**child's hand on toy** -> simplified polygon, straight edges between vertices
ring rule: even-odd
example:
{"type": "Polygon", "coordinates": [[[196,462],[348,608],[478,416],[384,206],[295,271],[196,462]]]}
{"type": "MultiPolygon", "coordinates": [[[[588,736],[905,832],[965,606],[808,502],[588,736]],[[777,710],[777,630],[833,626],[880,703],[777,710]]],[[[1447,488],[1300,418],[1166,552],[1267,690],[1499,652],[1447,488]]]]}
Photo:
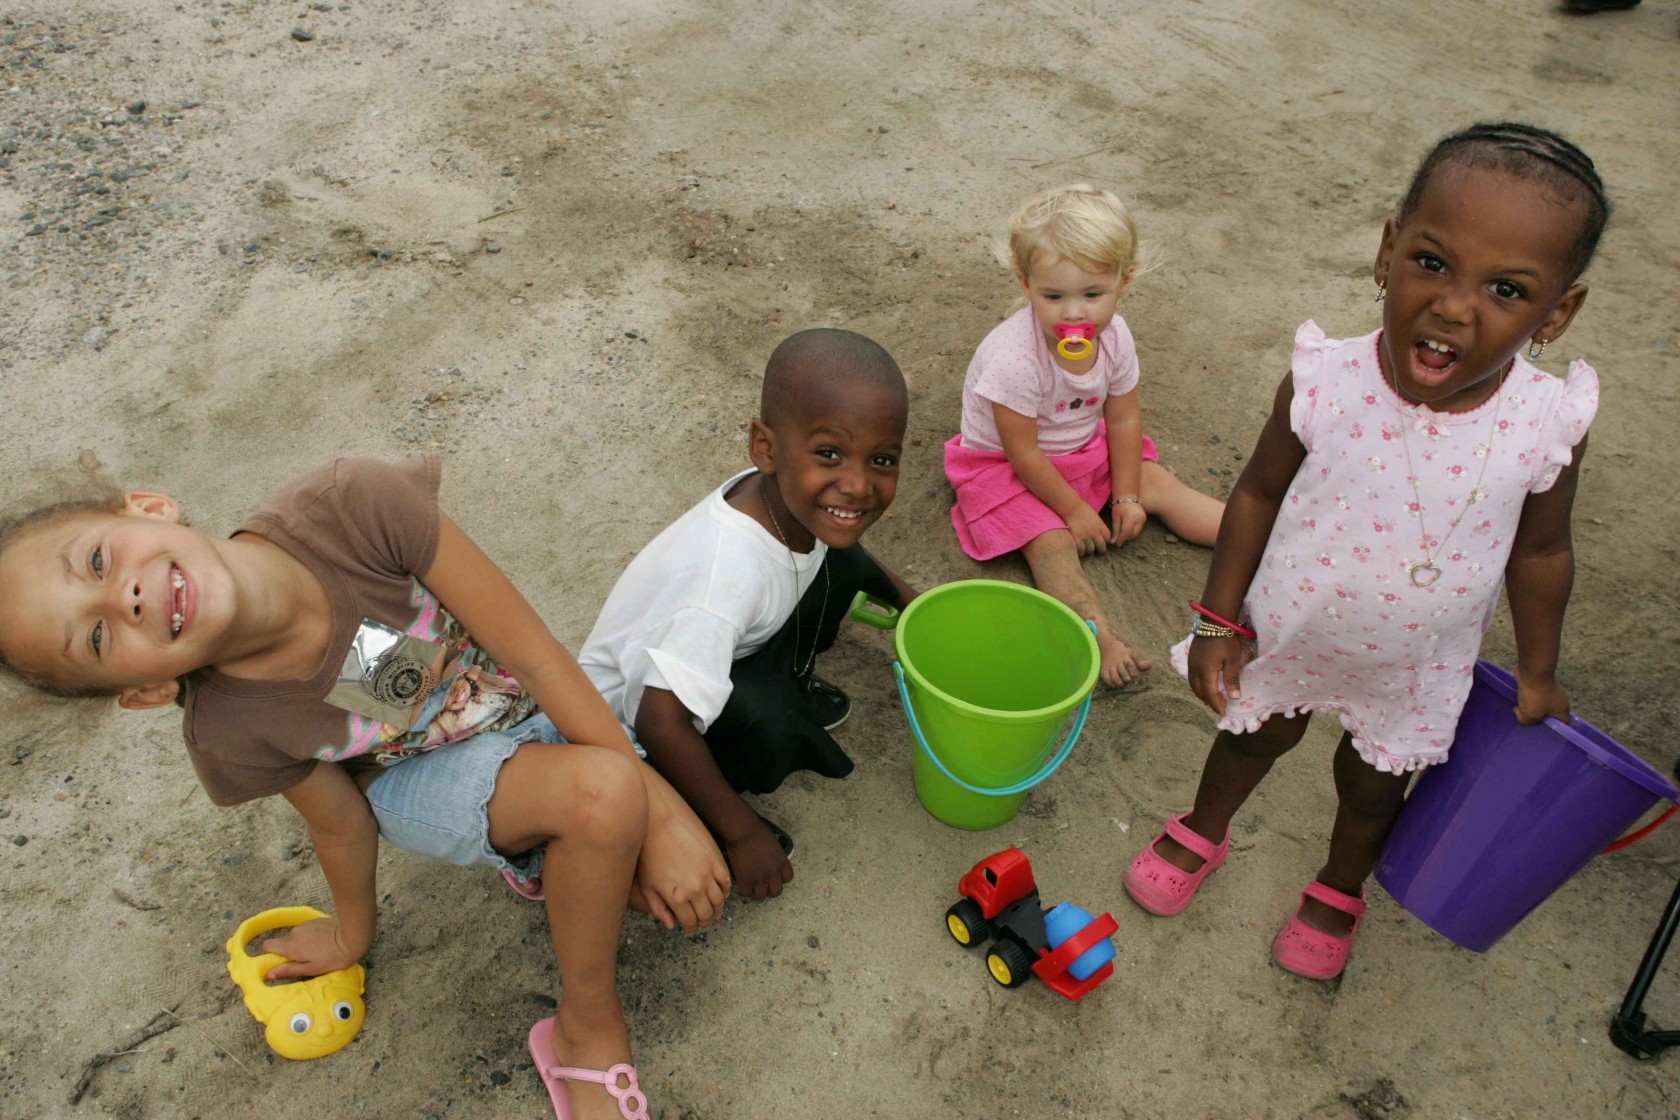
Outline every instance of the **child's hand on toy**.
{"type": "Polygon", "coordinates": [[[1514,711],[1519,724],[1528,725],[1538,723],[1548,717],[1570,722],[1570,697],[1551,674],[1540,675],[1526,674],[1519,663],[1515,673],[1517,684],[1517,704],[1514,711]]]}
{"type": "Polygon", "coordinates": [[[1241,699],[1240,680],[1242,669],[1248,658],[1248,650],[1239,638],[1196,637],[1192,640],[1188,658],[1188,680],[1194,693],[1218,715],[1225,716],[1227,699],[1241,699]]]}
{"type": "Polygon", "coordinates": [[[729,840],[727,847],[728,859],[735,876],[735,890],[744,898],[760,900],[779,896],[785,884],[794,877],[793,868],[776,837],[763,822],[755,820],[746,835],[729,840]]]}
{"type": "Polygon", "coordinates": [[[296,979],[307,978],[350,967],[360,959],[367,947],[356,948],[347,943],[341,926],[336,916],[309,921],[294,927],[286,935],[265,940],[261,946],[263,952],[277,954],[288,958],[287,962],[269,969],[263,977],[267,980],[296,979]]]}
{"type": "Polygon", "coordinates": [[[1123,502],[1110,507],[1113,525],[1112,542],[1117,546],[1126,544],[1140,533],[1147,520],[1147,514],[1138,502],[1123,502]]]}
{"type": "Polygon", "coordinates": [[[1066,521],[1067,526],[1074,539],[1080,557],[1104,553],[1114,538],[1098,513],[1089,506],[1081,503],[1066,521]]]}

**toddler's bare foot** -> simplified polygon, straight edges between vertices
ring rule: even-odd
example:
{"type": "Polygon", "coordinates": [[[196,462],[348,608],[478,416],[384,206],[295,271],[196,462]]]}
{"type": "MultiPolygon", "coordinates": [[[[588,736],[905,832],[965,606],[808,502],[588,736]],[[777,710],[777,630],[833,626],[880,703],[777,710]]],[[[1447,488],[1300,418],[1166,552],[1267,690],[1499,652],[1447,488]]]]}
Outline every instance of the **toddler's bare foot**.
{"type": "MultiPolygon", "coordinates": [[[[582,1016],[570,1016],[562,1003],[552,1038],[556,1061],[562,1065],[603,1071],[618,1063],[631,1061],[627,1030],[621,1015],[596,1016],[589,1022],[582,1022],[582,1016]]],[[[617,1102],[600,1083],[573,1080],[565,1082],[573,1120],[623,1120],[617,1102]]]]}
{"type": "Polygon", "coordinates": [[[1116,636],[1099,631],[1097,636],[1100,658],[1100,680],[1106,686],[1116,688],[1125,685],[1152,667],[1152,662],[1143,660],[1139,654],[1116,636]]]}

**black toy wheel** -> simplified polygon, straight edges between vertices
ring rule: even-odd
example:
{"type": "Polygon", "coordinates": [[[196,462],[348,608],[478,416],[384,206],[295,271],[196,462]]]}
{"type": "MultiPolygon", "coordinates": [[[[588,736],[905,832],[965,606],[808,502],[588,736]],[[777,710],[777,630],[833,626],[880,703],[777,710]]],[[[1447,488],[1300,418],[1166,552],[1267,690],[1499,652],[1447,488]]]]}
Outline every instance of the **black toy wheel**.
{"type": "Polygon", "coordinates": [[[999,941],[988,951],[986,961],[989,972],[997,983],[1006,988],[1016,988],[1025,983],[1031,973],[1031,962],[1027,953],[1018,945],[1011,941],[999,941]]]}
{"type": "Polygon", "coordinates": [[[966,948],[991,937],[990,923],[985,918],[981,908],[973,899],[963,898],[949,908],[946,917],[947,930],[955,940],[966,948]]]}

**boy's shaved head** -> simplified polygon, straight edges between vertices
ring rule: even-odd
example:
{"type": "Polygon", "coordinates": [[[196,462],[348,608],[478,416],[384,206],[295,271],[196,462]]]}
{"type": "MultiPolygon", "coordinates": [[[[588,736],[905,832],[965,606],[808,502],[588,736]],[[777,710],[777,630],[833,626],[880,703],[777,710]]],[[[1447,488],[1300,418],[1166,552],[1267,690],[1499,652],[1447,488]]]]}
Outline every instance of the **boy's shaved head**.
{"type": "Polygon", "coordinates": [[[773,350],[765,371],[759,414],[749,425],[748,448],[758,478],[750,488],[727,498],[791,551],[809,551],[819,540],[832,548],[850,548],[892,503],[896,491],[908,415],[908,392],[901,370],[883,347],[856,333],[837,329],[811,329],[792,335],[773,350]]]}
{"type": "Polygon", "coordinates": [[[863,391],[882,395],[900,416],[908,416],[908,390],[901,371],[891,355],[875,341],[854,332],[828,327],[799,331],[782,342],[771,354],[764,374],[759,417],[773,430],[795,415],[809,415],[811,408],[858,397],[863,391]]]}

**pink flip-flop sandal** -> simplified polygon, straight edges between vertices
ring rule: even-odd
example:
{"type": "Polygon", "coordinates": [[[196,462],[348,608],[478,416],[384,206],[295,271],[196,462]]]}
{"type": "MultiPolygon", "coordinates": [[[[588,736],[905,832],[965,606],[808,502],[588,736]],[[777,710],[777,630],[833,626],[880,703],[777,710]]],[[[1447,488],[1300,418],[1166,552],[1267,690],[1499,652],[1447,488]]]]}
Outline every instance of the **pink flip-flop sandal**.
{"type": "Polygon", "coordinates": [[[509,871],[504,869],[500,873],[510,888],[523,899],[540,902],[545,900],[546,896],[540,885],[541,880],[537,879],[527,882],[520,880],[509,871]]]}
{"type": "Polygon", "coordinates": [[[1123,883],[1128,894],[1147,911],[1162,916],[1173,916],[1183,911],[1193,898],[1204,879],[1224,862],[1229,848],[1229,828],[1220,844],[1215,845],[1182,823],[1189,812],[1169,817],[1162,831],[1142,850],[1125,871],[1123,883]],[[1205,862],[1194,872],[1185,871],[1173,865],[1158,854],[1155,846],[1168,835],[1205,862]]]}
{"type": "Polygon", "coordinates": [[[1342,893],[1315,880],[1302,891],[1303,899],[1309,897],[1352,916],[1354,920],[1352,928],[1346,936],[1338,937],[1313,928],[1300,920],[1300,906],[1273,941],[1273,955],[1278,964],[1289,971],[1308,978],[1325,980],[1334,978],[1344,970],[1352,942],[1367,906],[1362,889],[1358,897],[1342,893]]]}
{"type": "Polygon", "coordinates": [[[650,1120],[646,1098],[640,1089],[637,1069],[629,1063],[617,1063],[605,1071],[555,1065],[552,1041],[555,1019],[550,1017],[537,1022],[529,1032],[528,1047],[539,1074],[548,1090],[558,1120],[572,1120],[565,1082],[569,1080],[586,1081],[601,1084],[616,1101],[623,1120],[650,1120]]]}

